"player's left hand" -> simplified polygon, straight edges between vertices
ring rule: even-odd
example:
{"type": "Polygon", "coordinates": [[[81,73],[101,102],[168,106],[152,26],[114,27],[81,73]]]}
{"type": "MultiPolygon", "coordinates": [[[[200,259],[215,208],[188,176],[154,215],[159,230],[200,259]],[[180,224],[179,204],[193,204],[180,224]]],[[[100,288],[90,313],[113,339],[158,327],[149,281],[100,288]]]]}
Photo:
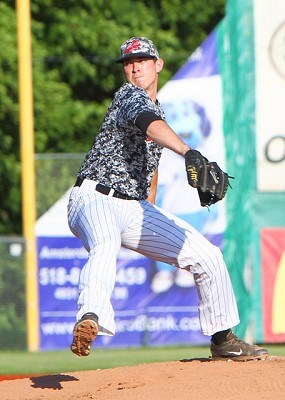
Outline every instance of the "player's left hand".
{"type": "Polygon", "coordinates": [[[197,188],[201,206],[209,206],[221,200],[225,197],[229,184],[229,175],[220,168],[216,162],[210,162],[196,150],[189,150],[185,155],[185,162],[188,182],[192,187],[197,188]]]}

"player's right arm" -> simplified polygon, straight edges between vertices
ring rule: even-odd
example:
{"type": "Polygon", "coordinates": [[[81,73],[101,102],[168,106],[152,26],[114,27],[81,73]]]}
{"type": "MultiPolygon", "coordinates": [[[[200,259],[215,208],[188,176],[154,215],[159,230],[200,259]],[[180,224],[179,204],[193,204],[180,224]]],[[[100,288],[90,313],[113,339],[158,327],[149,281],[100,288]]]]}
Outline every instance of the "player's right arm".
{"type": "Polygon", "coordinates": [[[161,146],[169,149],[180,155],[184,156],[185,154],[190,148],[171,128],[165,121],[161,120],[155,120],[148,125],[146,133],[152,140],[161,146]]]}

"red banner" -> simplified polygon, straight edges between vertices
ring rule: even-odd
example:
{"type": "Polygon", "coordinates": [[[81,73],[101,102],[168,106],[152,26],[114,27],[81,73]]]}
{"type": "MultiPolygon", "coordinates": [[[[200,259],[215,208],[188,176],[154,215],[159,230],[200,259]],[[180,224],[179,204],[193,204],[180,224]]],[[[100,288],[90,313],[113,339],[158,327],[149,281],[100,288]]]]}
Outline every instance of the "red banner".
{"type": "Polygon", "coordinates": [[[285,228],[271,228],[262,230],[261,235],[261,259],[262,281],[262,297],[263,319],[263,323],[264,341],[268,343],[279,342],[277,343],[285,342],[285,228]]]}

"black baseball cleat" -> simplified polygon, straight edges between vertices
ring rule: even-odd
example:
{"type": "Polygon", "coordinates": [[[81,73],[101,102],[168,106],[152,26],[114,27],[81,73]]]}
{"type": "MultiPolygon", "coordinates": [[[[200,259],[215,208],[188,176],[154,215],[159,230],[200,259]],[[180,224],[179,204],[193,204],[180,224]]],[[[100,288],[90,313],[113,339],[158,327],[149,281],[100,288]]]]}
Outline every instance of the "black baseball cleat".
{"type": "Polygon", "coordinates": [[[83,356],[87,356],[90,354],[91,344],[95,339],[98,333],[98,318],[96,314],[92,313],[85,313],[82,317],[75,325],[73,331],[73,340],[70,348],[72,352],[80,357],[83,356]]]}
{"type": "Polygon", "coordinates": [[[213,360],[226,360],[241,361],[260,360],[264,360],[268,355],[268,350],[267,350],[256,345],[252,345],[242,340],[238,339],[236,335],[235,336],[231,330],[227,335],[226,339],[223,343],[216,345],[212,339],[210,348],[213,360]]]}

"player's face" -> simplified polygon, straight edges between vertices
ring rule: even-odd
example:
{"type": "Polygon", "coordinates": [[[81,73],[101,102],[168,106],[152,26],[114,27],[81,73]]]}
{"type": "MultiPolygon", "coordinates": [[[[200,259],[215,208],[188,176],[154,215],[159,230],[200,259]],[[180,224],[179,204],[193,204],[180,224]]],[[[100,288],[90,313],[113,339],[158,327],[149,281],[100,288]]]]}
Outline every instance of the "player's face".
{"type": "Polygon", "coordinates": [[[130,60],[123,63],[123,70],[127,81],[132,84],[136,86],[140,87],[147,91],[151,98],[153,93],[157,91],[158,75],[162,68],[163,64],[162,59],[156,60],[148,58],[134,58],[130,60]]]}

